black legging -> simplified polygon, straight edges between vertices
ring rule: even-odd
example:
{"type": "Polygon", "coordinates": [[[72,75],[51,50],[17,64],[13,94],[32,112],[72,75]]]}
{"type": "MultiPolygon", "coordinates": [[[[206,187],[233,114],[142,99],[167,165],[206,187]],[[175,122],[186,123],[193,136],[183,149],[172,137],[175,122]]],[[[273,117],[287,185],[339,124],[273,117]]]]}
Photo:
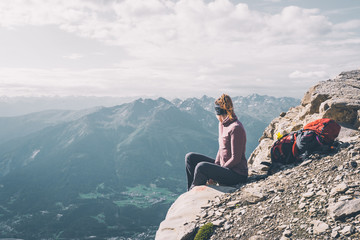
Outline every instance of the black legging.
{"type": "Polygon", "coordinates": [[[233,171],[228,168],[222,167],[216,164],[215,163],[215,159],[205,156],[201,154],[193,153],[188,153],[185,157],[185,164],[187,176],[188,186],[188,192],[192,187],[206,184],[207,180],[211,179],[221,184],[228,185],[233,185],[237,184],[241,182],[245,182],[248,176],[240,175],[233,171]]]}

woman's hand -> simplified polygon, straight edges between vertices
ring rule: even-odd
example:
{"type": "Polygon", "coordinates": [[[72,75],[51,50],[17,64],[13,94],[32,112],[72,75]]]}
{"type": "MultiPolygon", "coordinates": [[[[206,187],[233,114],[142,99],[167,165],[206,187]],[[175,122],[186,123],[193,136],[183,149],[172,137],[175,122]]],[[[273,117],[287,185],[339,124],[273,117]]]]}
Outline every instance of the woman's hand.
{"type": "Polygon", "coordinates": [[[206,184],[207,185],[215,185],[218,183],[212,179],[209,179],[206,184]]]}

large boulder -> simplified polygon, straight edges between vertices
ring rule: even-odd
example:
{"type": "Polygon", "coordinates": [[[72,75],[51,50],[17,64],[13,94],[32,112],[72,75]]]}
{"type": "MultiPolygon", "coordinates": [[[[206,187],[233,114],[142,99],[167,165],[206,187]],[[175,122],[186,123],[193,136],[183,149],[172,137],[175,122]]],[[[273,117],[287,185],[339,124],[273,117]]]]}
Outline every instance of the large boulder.
{"type": "Polygon", "coordinates": [[[341,219],[347,217],[360,213],[360,199],[353,199],[355,200],[345,201],[340,201],[336,203],[332,203],[328,208],[329,215],[335,220],[341,219]]]}
{"type": "Polygon", "coordinates": [[[347,128],[360,130],[360,70],[353,70],[355,71],[344,72],[340,74],[336,78],[321,82],[308,90],[305,94],[300,105],[290,109],[287,113],[283,113],[278,117],[273,120],[265,130],[262,136],[259,140],[259,145],[253,152],[250,157],[248,162],[250,175],[257,174],[267,174],[269,164],[264,165],[263,162],[271,163],[270,152],[271,146],[276,140],[277,133],[285,134],[290,132],[299,130],[305,125],[310,122],[320,118],[328,118],[333,119],[342,125],[348,126],[347,128]]]}
{"type": "Polygon", "coordinates": [[[169,210],[164,221],[160,225],[158,230],[156,234],[156,240],[180,240],[193,239],[196,229],[195,221],[198,215],[200,214],[202,207],[206,206],[210,201],[223,194],[235,191],[236,188],[224,186],[196,186],[192,190],[185,193],[178,197],[178,198],[172,205],[169,210]]]}

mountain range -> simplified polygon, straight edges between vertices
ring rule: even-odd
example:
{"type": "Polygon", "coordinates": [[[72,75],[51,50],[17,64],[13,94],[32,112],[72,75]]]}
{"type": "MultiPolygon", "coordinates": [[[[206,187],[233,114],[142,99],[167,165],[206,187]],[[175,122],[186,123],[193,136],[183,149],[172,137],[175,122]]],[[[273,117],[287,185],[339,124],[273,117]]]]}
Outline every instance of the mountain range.
{"type": "MultiPolygon", "coordinates": [[[[152,239],[157,226],[164,217],[169,206],[185,188],[184,157],[187,152],[194,151],[215,157],[217,149],[217,131],[218,121],[214,115],[213,106],[215,99],[205,96],[199,99],[193,98],[184,100],[176,99],[170,101],[163,98],[153,99],[139,99],[132,102],[110,107],[95,107],[84,110],[51,110],[14,117],[0,117],[0,216],[0,235],[9,238],[38,239],[46,238],[57,239],[116,238],[152,239]]],[[[252,95],[247,97],[233,97],[234,107],[247,132],[247,157],[257,145],[257,140],[271,120],[282,112],[299,103],[298,99],[252,95]]]]}

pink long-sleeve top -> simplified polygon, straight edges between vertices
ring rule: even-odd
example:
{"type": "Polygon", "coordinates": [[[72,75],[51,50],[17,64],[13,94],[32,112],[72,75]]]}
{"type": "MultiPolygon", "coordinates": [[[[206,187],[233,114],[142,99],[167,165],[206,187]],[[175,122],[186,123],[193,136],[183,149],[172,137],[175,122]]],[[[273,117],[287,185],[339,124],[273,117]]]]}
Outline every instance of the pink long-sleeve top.
{"type": "Polygon", "coordinates": [[[235,115],[231,120],[228,116],[222,123],[219,121],[219,148],[215,162],[217,164],[223,167],[228,168],[241,175],[248,176],[248,171],[247,160],[245,156],[246,144],[246,133],[244,128],[241,122],[240,122],[235,115]]]}

